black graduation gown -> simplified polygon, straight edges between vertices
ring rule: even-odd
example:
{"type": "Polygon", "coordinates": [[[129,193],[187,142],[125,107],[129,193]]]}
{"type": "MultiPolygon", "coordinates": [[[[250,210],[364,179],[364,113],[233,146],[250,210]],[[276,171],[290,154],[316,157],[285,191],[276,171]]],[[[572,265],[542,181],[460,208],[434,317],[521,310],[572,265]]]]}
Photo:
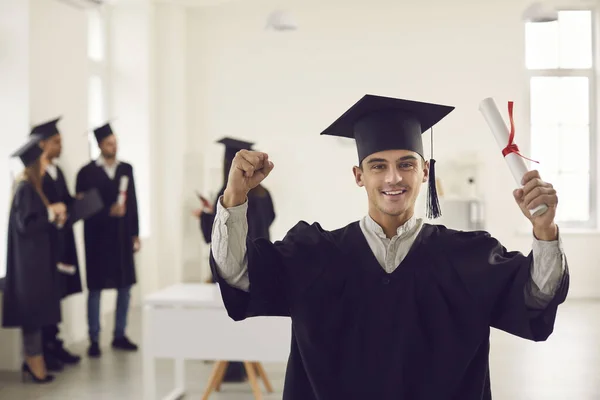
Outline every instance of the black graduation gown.
{"type": "MultiPolygon", "coordinates": [[[[309,225],[302,221],[292,229],[281,242],[271,243],[266,240],[247,241],[250,293],[229,286],[219,277],[220,289],[230,317],[237,321],[254,316],[292,316],[292,339],[283,400],[391,399],[396,400],[490,400],[491,396],[488,353],[490,326],[530,340],[543,341],[552,333],[558,305],[565,300],[569,283],[567,271],[551,304],[544,310],[531,310],[525,305],[524,292],[529,281],[532,256],[506,250],[500,243],[485,232],[459,232],[440,226],[425,224],[406,258],[393,273],[387,274],[377,262],[357,222],[334,232],[325,231],[317,224],[309,225]]],[[[216,276],[214,259],[211,254],[211,266],[216,276]]]]}
{"type": "MultiPolygon", "coordinates": [[[[72,225],[67,222],[62,229],[58,229],[53,224],[52,229],[53,238],[57,256],[57,262],[61,262],[76,267],[76,272],[72,275],[58,272],[58,281],[61,297],[64,298],[70,295],[82,292],[82,287],[74,234],[72,225]]],[[[57,165],[57,178],[55,181],[47,172],[44,176],[43,181],[43,190],[50,203],[64,202],[69,210],[74,203],[74,199],[69,192],[64,175],[61,169],[57,165]]]]}
{"type": "Polygon", "coordinates": [[[135,185],[132,166],[124,162],[119,162],[114,179],[110,179],[102,166],[98,166],[95,161],[91,161],[78,172],[76,186],[76,192],[81,193],[97,187],[105,206],[101,211],[84,221],[84,236],[86,259],[87,285],[89,289],[95,290],[126,287],[136,283],[136,277],[133,248],[133,238],[139,234],[139,223],[135,185]],[[126,204],[126,213],[123,218],[109,216],[110,208],[117,200],[121,176],[128,176],[129,180],[126,204]]]}
{"type": "Polygon", "coordinates": [[[3,327],[10,327],[41,328],[48,325],[58,324],[61,320],[60,297],[56,281],[58,272],[54,261],[51,233],[52,225],[48,220],[47,210],[39,195],[27,181],[18,183],[10,210],[7,240],[7,270],[3,301],[3,327]]]}
{"type": "MultiPolygon", "coordinates": [[[[269,229],[275,219],[275,214],[273,202],[269,192],[265,189],[265,197],[249,195],[248,200],[248,209],[247,213],[248,225],[248,237],[252,239],[264,238],[270,241],[270,234],[269,229]]],[[[211,243],[212,230],[215,214],[202,213],[200,220],[200,228],[206,243],[211,243]]],[[[218,199],[223,195],[225,188],[222,188],[218,195],[213,207],[216,213],[218,199]]]]}

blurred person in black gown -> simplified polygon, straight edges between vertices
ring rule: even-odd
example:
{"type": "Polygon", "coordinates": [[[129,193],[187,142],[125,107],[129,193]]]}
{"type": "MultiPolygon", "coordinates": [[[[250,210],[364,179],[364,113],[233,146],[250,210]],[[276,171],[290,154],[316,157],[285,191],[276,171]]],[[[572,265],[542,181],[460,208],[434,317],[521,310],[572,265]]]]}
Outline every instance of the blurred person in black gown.
{"type": "Polygon", "coordinates": [[[61,320],[60,295],[58,288],[55,248],[53,244],[53,230],[56,225],[62,225],[66,222],[67,210],[64,203],[51,203],[44,194],[42,188],[42,175],[44,171],[40,159],[43,151],[39,145],[41,137],[33,134],[28,141],[11,156],[21,158],[25,171],[15,179],[11,204],[7,237],[7,269],[3,300],[2,326],[6,328],[21,328],[23,341],[24,359],[22,366],[23,379],[28,376],[36,383],[49,383],[55,378],[48,374],[43,355],[42,330],[46,326],[58,324],[61,320]]]}
{"type": "MultiPolygon", "coordinates": [[[[259,185],[248,193],[248,233],[249,237],[254,239],[263,238],[270,240],[270,236],[269,229],[275,218],[275,213],[272,199],[268,190],[263,185],[259,185]]],[[[217,141],[225,146],[225,152],[223,170],[223,185],[213,204],[204,204],[202,208],[197,209],[193,213],[199,220],[201,230],[206,243],[211,243],[212,229],[215,217],[216,202],[222,195],[227,185],[228,177],[232,162],[237,152],[241,150],[252,150],[253,143],[227,137],[217,141]]],[[[224,382],[232,382],[243,381],[247,378],[243,363],[237,362],[230,362],[224,378],[224,382]]],[[[211,282],[216,282],[214,275],[211,282]]]]}
{"type": "MultiPolygon", "coordinates": [[[[44,173],[42,180],[42,190],[50,203],[64,203],[69,210],[73,205],[74,200],[69,191],[64,173],[55,162],[60,156],[62,151],[62,138],[57,126],[60,117],[33,127],[30,134],[41,136],[40,147],[44,150],[40,160],[44,173]]],[[[58,269],[57,280],[60,295],[62,299],[74,294],[82,292],[82,288],[73,228],[70,223],[60,228],[53,226],[51,230],[58,269]]],[[[43,337],[44,357],[47,368],[51,371],[60,371],[64,364],[75,364],[80,361],[80,357],[69,352],[63,347],[63,341],[59,339],[59,328],[56,323],[43,328],[42,333],[43,337]]]]}

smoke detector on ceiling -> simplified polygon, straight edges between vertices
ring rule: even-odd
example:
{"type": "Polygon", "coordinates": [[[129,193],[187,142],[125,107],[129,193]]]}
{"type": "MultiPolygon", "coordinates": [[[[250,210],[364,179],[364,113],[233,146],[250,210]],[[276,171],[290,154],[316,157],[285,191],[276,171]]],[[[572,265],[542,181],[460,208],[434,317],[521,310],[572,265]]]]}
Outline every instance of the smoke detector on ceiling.
{"type": "Polygon", "coordinates": [[[558,13],[557,9],[548,2],[536,2],[528,6],[523,13],[523,20],[527,22],[538,23],[554,22],[558,20],[558,13]]]}
{"type": "Polygon", "coordinates": [[[268,17],[266,29],[272,29],[278,31],[292,31],[298,29],[298,26],[296,20],[290,12],[282,10],[273,11],[268,17]]]}

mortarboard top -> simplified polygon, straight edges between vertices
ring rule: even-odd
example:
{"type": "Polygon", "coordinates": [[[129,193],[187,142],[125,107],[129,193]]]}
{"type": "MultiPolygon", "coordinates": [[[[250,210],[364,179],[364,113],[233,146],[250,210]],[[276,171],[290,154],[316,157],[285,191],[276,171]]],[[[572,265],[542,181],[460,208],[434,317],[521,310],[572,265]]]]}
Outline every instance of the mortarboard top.
{"type": "Polygon", "coordinates": [[[108,122],[103,125],[94,129],[93,131],[96,138],[98,144],[100,144],[103,139],[114,134],[110,124],[108,122]]]}
{"type": "Polygon", "coordinates": [[[40,140],[42,140],[42,136],[37,134],[29,135],[28,141],[13,153],[12,152],[11,157],[19,157],[23,163],[25,167],[26,167],[34,163],[41,155],[43,151],[39,145],[40,140]]]}
{"type": "Polygon", "coordinates": [[[372,95],[365,95],[324,131],[320,134],[352,138],[356,140],[359,159],[359,164],[369,155],[383,150],[401,149],[413,151],[423,156],[422,134],[428,130],[452,111],[454,107],[372,95]]]}
{"type": "MultiPolygon", "coordinates": [[[[414,151],[424,158],[422,134],[431,128],[451,112],[456,107],[371,95],[365,95],[324,131],[320,134],[327,135],[354,138],[356,142],[360,165],[367,156],[381,151],[398,149],[414,151]]],[[[427,217],[436,218],[441,215],[435,180],[435,161],[432,156],[429,169],[427,205],[427,217]]]]}
{"type": "Polygon", "coordinates": [[[95,188],[84,193],[83,198],[75,200],[69,219],[72,224],[78,221],[87,219],[95,214],[104,208],[104,204],[97,188],[95,188]]]}
{"type": "Polygon", "coordinates": [[[225,137],[216,142],[225,145],[226,150],[225,157],[231,160],[239,150],[252,150],[253,143],[229,137],[225,137]]]}
{"type": "Polygon", "coordinates": [[[41,136],[41,140],[45,140],[55,135],[60,133],[57,127],[57,123],[62,117],[57,118],[32,127],[30,135],[36,134],[41,136]]]}

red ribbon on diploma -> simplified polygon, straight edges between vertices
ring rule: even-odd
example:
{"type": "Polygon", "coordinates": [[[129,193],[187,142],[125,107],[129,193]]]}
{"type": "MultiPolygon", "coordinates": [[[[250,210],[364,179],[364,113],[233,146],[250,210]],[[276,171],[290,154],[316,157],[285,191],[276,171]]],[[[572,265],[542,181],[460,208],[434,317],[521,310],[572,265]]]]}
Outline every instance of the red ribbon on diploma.
{"type": "Polygon", "coordinates": [[[508,101],[508,110],[511,127],[508,144],[502,151],[503,156],[505,157],[510,154],[514,153],[523,158],[536,163],[540,163],[532,159],[526,157],[521,154],[519,149],[517,145],[513,142],[515,134],[515,129],[513,115],[513,101],[508,101]]]}

